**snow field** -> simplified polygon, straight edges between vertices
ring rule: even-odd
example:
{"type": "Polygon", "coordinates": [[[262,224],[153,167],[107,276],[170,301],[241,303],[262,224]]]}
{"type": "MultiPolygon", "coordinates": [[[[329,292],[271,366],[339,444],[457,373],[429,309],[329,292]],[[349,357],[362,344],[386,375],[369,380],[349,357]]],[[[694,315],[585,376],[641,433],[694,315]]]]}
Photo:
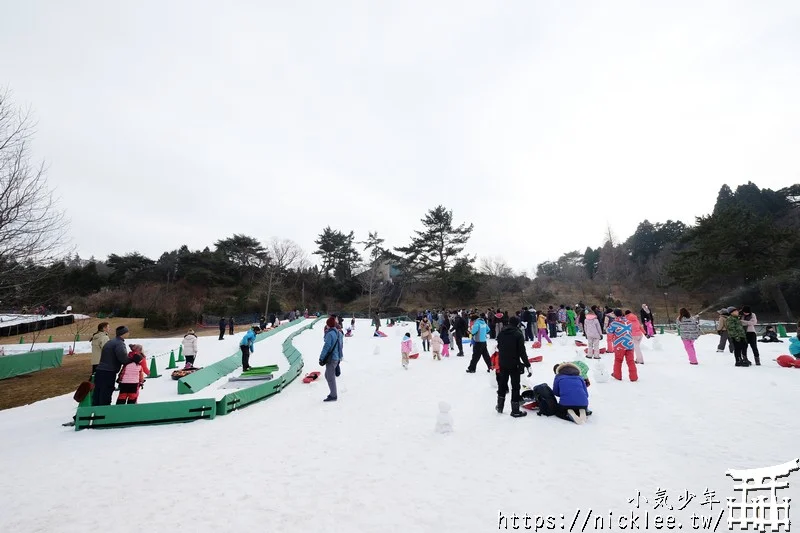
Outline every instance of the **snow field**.
{"type": "MultiPolygon", "coordinates": [[[[795,458],[799,422],[792,414],[800,371],[779,368],[772,359],[787,351],[787,345],[759,345],[763,367],[734,368],[732,354],[715,354],[717,337],[708,334],[697,341],[699,366],[690,366],[679,337],[668,334],[644,341],[645,364],[639,367],[639,383],[591,380],[590,407],[595,412],[584,427],[531,414],[520,420],[493,412],[496,390],[481,361],[476,374],[465,374],[469,356],[433,361],[430,352],[422,352],[406,372],[400,365],[399,337],[408,330],[421,350],[413,325],[385,328],[388,338],[374,338],[368,320],[358,320],[354,337],[345,339],[338,403],[322,403],[329,390],[324,379],[305,385],[298,379],[278,395],[208,423],[75,432],[60,426],[75,409],[63,396],[0,413],[1,469],[9,483],[0,485],[0,531],[80,531],[102,527],[120,531],[169,531],[186,526],[198,532],[248,530],[258,526],[281,532],[497,531],[499,513],[566,515],[566,528],[575,510],[628,513],[636,507],[628,502],[639,491],[650,500],[651,513],[673,514],[689,530],[688,512],[718,515],[700,504],[705,488],[716,491],[717,500],[738,496],[724,470],[775,465],[795,458]],[[686,489],[697,496],[684,512],[651,509],[656,490],[665,489],[673,506],[686,489]],[[443,435],[434,432],[440,400],[451,404],[455,432],[443,435]],[[119,509],[132,494],[143,513],[138,523],[120,518],[119,509]]],[[[533,366],[531,384],[552,383],[554,363],[577,359],[574,338],[558,338],[553,346],[527,352],[545,357],[533,366]]],[[[324,321],[294,339],[305,360],[303,375],[317,369],[324,321]]],[[[258,359],[278,349],[282,339],[280,334],[257,344],[255,365],[283,362],[258,359]]],[[[797,499],[800,474],[794,474],[781,496],[797,499]]],[[[141,395],[156,394],[149,381],[141,395]]],[[[612,355],[601,359],[610,373],[612,355]]]]}

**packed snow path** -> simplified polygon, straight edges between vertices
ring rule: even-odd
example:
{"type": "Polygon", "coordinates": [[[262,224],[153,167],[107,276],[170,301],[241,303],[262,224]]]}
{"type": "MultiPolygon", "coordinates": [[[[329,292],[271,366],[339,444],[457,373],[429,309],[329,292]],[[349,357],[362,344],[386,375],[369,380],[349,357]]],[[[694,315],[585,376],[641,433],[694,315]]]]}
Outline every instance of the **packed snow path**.
{"type": "MultiPolygon", "coordinates": [[[[413,331],[413,327],[385,328],[388,338],[374,338],[368,321],[358,321],[355,336],[346,340],[337,403],[322,403],[328,391],[324,379],[308,385],[297,380],[277,396],[211,422],[79,432],[59,426],[75,409],[62,397],[0,413],[1,467],[6,484],[0,487],[0,531],[28,532],[39,531],[80,532],[92,529],[165,532],[188,527],[198,532],[245,531],[259,528],[285,532],[327,531],[332,532],[477,532],[498,530],[498,515],[551,514],[568,529],[577,509],[596,514],[646,512],[674,515],[690,531],[689,513],[717,517],[727,497],[739,496],[725,470],[776,465],[796,458],[800,424],[792,409],[800,389],[800,370],[779,368],[773,361],[788,345],[760,345],[762,367],[735,368],[730,353],[716,354],[716,336],[703,336],[697,343],[700,366],[690,366],[678,337],[667,334],[645,342],[645,365],[639,367],[640,382],[593,382],[589,389],[594,414],[585,426],[529,415],[521,420],[494,413],[495,390],[482,362],[476,374],[464,373],[469,357],[435,361],[425,352],[405,372],[400,365],[399,340],[405,330],[413,331]],[[433,432],[441,400],[451,403],[455,432],[444,436],[433,432]],[[119,511],[133,494],[143,516],[137,522],[123,517],[119,511]],[[673,510],[653,509],[657,489],[665,490],[673,510]],[[705,489],[716,492],[713,511],[702,505],[705,489]],[[686,491],[696,495],[683,512],[677,510],[686,491]],[[641,492],[640,510],[630,502],[641,492]]],[[[553,382],[552,364],[577,358],[573,339],[558,338],[552,346],[528,352],[545,355],[543,363],[534,363],[533,383],[553,382]]],[[[322,323],[295,339],[295,345],[304,355],[306,373],[318,369],[322,323]]],[[[800,473],[794,473],[780,496],[798,499],[800,473]]],[[[260,342],[260,350],[280,338],[260,342]]],[[[602,359],[610,372],[611,355],[602,359]]]]}

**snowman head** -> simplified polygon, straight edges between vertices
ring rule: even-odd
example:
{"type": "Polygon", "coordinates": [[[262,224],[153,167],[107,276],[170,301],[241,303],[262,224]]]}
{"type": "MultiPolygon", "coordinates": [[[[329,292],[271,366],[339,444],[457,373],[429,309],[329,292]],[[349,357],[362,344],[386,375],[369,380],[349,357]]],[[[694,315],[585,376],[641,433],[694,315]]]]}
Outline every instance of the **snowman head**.
{"type": "Polygon", "coordinates": [[[439,409],[441,413],[447,413],[450,411],[451,407],[447,402],[443,401],[439,402],[439,409]]]}

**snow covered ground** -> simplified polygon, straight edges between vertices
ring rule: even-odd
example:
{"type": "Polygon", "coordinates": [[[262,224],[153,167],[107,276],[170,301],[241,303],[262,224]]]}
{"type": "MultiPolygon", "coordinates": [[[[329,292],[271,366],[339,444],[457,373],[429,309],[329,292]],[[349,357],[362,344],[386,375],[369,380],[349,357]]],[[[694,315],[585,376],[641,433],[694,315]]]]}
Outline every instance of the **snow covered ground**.
{"type": "MultiPolygon", "coordinates": [[[[778,368],[774,360],[788,345],[760,345],[763,367],[734,368],[732,355],[715,353],[717,336],[704,336],[697,342],[700,365],[691,367],[678,337],[667,334],[646,342],[639,383],[592,380],[590,404],[595,413],[584,427],[557,419],[532,416],[520,419],[494,413],[495,389],[481,362],[477,374],[466,374],[467,357],[434,361],[424,352],[405,372],[400,365],[399,337],[414,326],[387,328],[388,338],[373,338],[368,321],[359,320],[354,337],[346,339],[338,403],[321,403],[327,392],[325,380],[305,385],[299,379],[274,397],[215,420],[176,425],[75,432],[60,425],[73,414],[74,402],[67,396],[0,412],[0,532],[112,530],[166,532],[181,528],[201,532],[265,530],[285,532],[442,532],[478,532],[511,529],[513,516],[553,515],[553,527],[567,531],[579,510],[573,531],[600,531],[594,517],[613,515],[636,513],[641,530],[648,511],[651,530],[656,515],[674,516],[685,530],[712,530],[728,496],[740,498],[725,470],[776,465],[797,458],[798,419],[794,414],[800,370],[778,368]],[[434,433],[439,401],[451,403],[455,432],[444,435],[434,433]],[[713,521],[708,528],[692,528],[691,513],[713,521]],[[142,517],[133,521],[126,510],[132,501],[142,517]],[[657,505],[661,489],[673,510],[657,505]],[[713,506],[701,505],[714,490],[713,506]]],[[[535,363],[532,383],[553,382],[552,364],[577,358],[574,339],[558,338],[553,346],[528,352],[544,355],[544,363],[535,363]]],[[[317,370],[323,322],[294,339],[304,356],[307,372],[317,370]]],[[[258,344],[256,364],[270,364],[285,335],[279,334],[258,344]]],[[[800,473],[793,473],[779,496],[798,499],[800,473]]],[[[218,341],[223,358],[231,348],[213,338],[199,350],[203,365],[218,341]]],[[[155,381],[147,385],[141,397],[157,396],[155,381]]],[[[716,530],[726,530],[726,514],[716,530]]],[[[611,355],[602,360],[610,371],[611,355]]]]}

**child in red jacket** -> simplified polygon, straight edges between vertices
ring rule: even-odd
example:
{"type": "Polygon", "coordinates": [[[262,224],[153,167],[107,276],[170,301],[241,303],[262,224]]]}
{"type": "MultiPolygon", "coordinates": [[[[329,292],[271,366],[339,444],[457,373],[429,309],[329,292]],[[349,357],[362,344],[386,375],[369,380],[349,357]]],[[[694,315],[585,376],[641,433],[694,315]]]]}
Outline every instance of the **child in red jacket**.
{"type": "MultiPolygon", "coordinates": [[[[132,362],[124,366],[120,372],[118,380],[120,384],[119,389],[120,393],[116,403],[117,405],[126,404],[136,404],[138,399],[139,391],[145,379],[145,375],[149,375],[149,369],[147,366],[146,358],[143,357],[138,365],[132,362]]],[[[142,346],[137,344],[130,345],[131,352],[128,358],[133,359],[135,355],[144,355],[142,346]]]]}

